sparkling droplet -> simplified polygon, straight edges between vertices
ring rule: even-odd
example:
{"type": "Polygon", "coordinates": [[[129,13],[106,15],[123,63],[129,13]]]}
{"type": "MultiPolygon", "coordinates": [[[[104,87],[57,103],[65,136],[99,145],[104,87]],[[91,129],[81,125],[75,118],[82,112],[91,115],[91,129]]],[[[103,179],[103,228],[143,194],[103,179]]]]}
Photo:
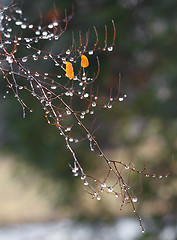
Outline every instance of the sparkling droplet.
{"type": "Polygon", "coordinates": [[[83,180],[87,177],[86,176],[84,173],[81,177],[81,180],[83,180]]]}
{"type": "Polygon", "coordinates": [[[87,186],[88,184],[88,183],[85,179],[84,181],[84,185],[87,186]]]}
{"type": "Polygon", "coordinates": [[[134,202],[134,203],[138,201],[137,197],[135,196],[132,197],[132,202],[134,202]]]}
{"type": "Polygon", "coordinates": [[[119,100],[121,102],[125,99],[122,97],[120,97],[119,100]]]}
{"type": "Polygon", "coordinates": [[[96,107],[96,103],[94,102],[92,102],[92,107],[96,107]]]}
{"type": "Polygon", "coordinates": [[[14,23],[18,26],[22,24],[22,22],[21,21],[17,21],[14,23]]]}
{"type": "Polygon", "coordinates": [[[108,51],[112,51],[113,49],[112,45],[111,47],[106,48],[108,49],[108,51]]]}
{"type": "Polygon", "coordinates": [[[108,192],[113,192],[113,190],[110,186],[108,189],[108,192]]]}
{"type": "Polygon", "coordinates": [[[13,59],[9,54],[6,58],[7,62],[12,63],[13,63],[13,59]]]}
{"type": "Polygon", "coordinates": [[[101,187],[105,188],[107,186],[105,185],[107,184],[103,183],[102,182],[101,187]]]}
{"type": "Polygon", "coordinates": [[[126,164],[125,169],[128,170],[129,168],[128,164],[127,166],[126,164]]]}
{"type": "Polygon", "coordinates": [[[97,200],[101,200],[101,197],[99,196],[97,196],[97,200]]]}
{"type": "Polygon", "coordinates": [[[87,53],[89,53],[89,55],[93,55],[93,50],[91,50],[87,53]]]}

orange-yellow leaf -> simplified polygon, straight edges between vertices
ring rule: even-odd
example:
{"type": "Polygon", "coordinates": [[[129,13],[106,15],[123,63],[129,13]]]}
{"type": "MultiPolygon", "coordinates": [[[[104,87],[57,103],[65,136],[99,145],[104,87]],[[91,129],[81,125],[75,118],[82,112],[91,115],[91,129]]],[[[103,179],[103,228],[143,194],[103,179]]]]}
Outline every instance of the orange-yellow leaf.
{"type": "Polygon", "coordinates": [[[73,79],[74,75],[74,70],[72,64],[73,63],[67,62],[66,63],[66,75],[69,79],[73,79]]]}
{"type": "Polygon", "coordinates": [[[84,55],[82,55],[81,58],[81,67],[85,68],[89,66],[89,62],[88,58],[84,55]]]}

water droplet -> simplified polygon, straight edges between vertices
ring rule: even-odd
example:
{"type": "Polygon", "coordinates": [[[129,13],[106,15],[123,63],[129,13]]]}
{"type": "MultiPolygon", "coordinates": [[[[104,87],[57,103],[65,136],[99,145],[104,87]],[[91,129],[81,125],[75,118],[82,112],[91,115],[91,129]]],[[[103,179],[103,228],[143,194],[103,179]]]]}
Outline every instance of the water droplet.
{"type": "Polygon", "coordinates": [[[103,183],[102,182],[101,187],[105,188],[107,186],[105,185],[107,184],[103,183]]]}
{"type": "Polygon", "coordinates": [[[92,102],[92,107],[96,107],[96,103],[94,102],[92,102]]]}
{"type": "Polygon", "coordinates": [[[7,62],[9,63],[13,63],[13,59],[9,54],[6,58],[7,62]]]}
{"type": "Polygon", "coordinates": [[[40,31],[38,29],[35,33],[36,35],[40,35],[40,31]]]}
{"type": "Polygon", "coordinates": [[[97,196],[97,200],[101,200],[101,197],[99,196],[97,196]]]}
{"type": "Polygon", "coordinates": [[[108,189],[108,192],[113,192],[113,190],[110,186],[108,189]]]}
{"type": "Polygon", "coordinates": [[[106,48],[108,49],[108,51],[112,51],[113,49],[112,45],[111,47],[106,48]]]}
{"type": "Polygon", "coordinates": [[[91,50],[88,52],[90,56],[91,55],[93,54],[93,50],[91,50]]]}
{"type": "Polygon", "coordinates": [[[88,183],[85,179],[84,181],[84,185],[87,186],[88,184],[88,183]]]}
{"type": "Polygon", "coordinates": [[[15,12],[21,15],[22,14],[22,10],[20,9],[16,9],[15,12]]]}
{"type": "Polygon", "coordinates": [[[128,170],[129,168],[128,164],[127,166],[126,164],[125,169],[128,170]]]}
{"type": "Polygon", "coordinates": [[[134,203],[138,201],[137,197],[135,196],[134,196],[130,199],[132,199],[132,203],[133,201],[134,203]]]}
{"type": "Polygon", "coordinates": [[[53,90],[57,88],[56,86],[51,86],[51,90],[52,88],[53,90]]]}
{"type": "Polygon", "coordinates": [[[85,93],[84,96],[86,98],[90,95],[87,93],[85,93]]]}
{"type": "Polygon", "coordinates": [[[84,173],[81,177],[81,180],[83,180],[87,177],[86,176],[84,173]]]}
{"type": "Polygon", "coordinates": [[[15,24],[19,26],[20,25],[23,23],[20,21],[16,21],[15,24]]]}
{"type": "Polygon", "coordinates": [[[56,26],[54,27],[58,26],[58,22],[56,21],[54,21],[53,24],[53,26],[56,26]]]}
{"type": "Polygon", "coordinates": [[[52,29],[50,28],[53,28],[53,24],[49,24],[48,27],[48,28],[52,29]]]}
{"type": "Polygon", "coordinates": [[[26,27],[26,24],[22,24],[21,27],[22,29],[26,29],[27,25],[26,27]]]}

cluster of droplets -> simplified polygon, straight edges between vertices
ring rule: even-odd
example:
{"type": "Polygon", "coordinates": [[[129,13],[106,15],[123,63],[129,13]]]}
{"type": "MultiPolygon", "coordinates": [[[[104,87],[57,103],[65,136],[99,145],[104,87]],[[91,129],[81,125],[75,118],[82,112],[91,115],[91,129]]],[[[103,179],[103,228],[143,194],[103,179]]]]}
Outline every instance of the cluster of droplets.
{"type": "Polygon", "coordinates": [[[91,195],[94,199],[101,200],[101,193],[104,192],[111,194],[118,198],[122,199],[121,209],[125,204],[130,203],[135,213],[139,219],[140,226],[144,232],[140,217],[137,212],[135,206],[138,198],[125,179],[122,172],[124,168],[127,176],[129,176],[131,172],[135,172],[146,177],[159,178],[168,177],[169,174],[164,175],[146,174],[144,170],[140,171],[136,170],[134,166],[121,162],[109,160],[102,151],[92,132],[84,125],[84,120],[87,115],[94,115],[96,107],[101,106],[104,108],[111,109],[116,101],[122,102],[128,96],[125,94],[120,96],[119,89],[114,97],[111,90],[109,96],[105,98],[98,95],[98,92],[92,89],[92,83],[97,79],[100,69],[100,65],[98,57],[96,57],[98,70],[96,76],[93,77],[88,71],[90,62],[89,56],[95,54],[98,50],[112,52],[115,41],[115,28],[113,20],[114,35],[111,47],[107,45],[107,29],[105,26],[105,45],[102,49],[98,44],[98,34],[96,28],[94,27],[96,37],[96,41],[92,48],[88,50],[88,37],[83,45],[81,37],[80,46],[76,47],[76,42],[73,35],[71,48],[57,54],[47,52],[40,48],[38,43],[43,40],[52,41],[59,40],[60,36],[66,31],[68,21],[71,17],[66,17],[63,22],[64,26],[59,21],[55,20],[46,26],[36,26],[31,23],[28,23],[26,18],[24,18],[22,10],[14,6],[1,8],[0,13],[0,29],[2,33],[0,48],[0,71],[8,85],[8,89],[4,98],[9,94],[9,90],[13,91],[15,97],[21,105],[23,110],[23,115],[25,118],[25,110],[33,111],[23,101],[20,96],[20,91],[26,90],[41,103],[43,109],[48,123],[57,127],[60,133],[64,138],[67,148],[73,156],[73,165],[69,164],[74,176],[80,176],[85,191],[91,195]],[[87,141],[91,152],[93,152],[104,160],[108,168],[104,180],[100,180],[85,173],[73,149],[73,145],[84,140],[87,141]],[[49,72],[33,71],[33,65],[36,66],[38,61],[47,62],[52,64],[56,71],[49,72]],[[73,129],[75,125],[79,126],[84,132],[83,138],[79,139],[72,136],[73,129]],[[34,35],[31,37],[24,36],[26,30],[31,30],[34,35]],[[21,53],[27,51],[28,54],[17,58],[16,53],[17,51],[21,53]],[[110,176],[114,177],[115,183],[109,183],[110,176]],[[14,25],[18,29],[16,33],[13,29],[14,25]],[[76,68],[78,61],[80,64],[79,69],[76,68]],[[19,79],[24,81],[19,83],[19,79]]]}

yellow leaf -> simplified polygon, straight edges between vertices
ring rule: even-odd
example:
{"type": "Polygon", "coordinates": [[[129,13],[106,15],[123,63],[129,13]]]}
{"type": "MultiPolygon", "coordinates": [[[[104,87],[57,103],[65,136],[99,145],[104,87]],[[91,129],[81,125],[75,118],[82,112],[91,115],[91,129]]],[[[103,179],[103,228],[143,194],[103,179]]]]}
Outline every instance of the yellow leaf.
{"type": "Polygon", "coordinates": [[[81,67],[85,68],[89,66],[89,62],[88,58],[84,55],[82,55],[81,58],[81,67]]]}
{"type": "Polygon", "coordinates": [[[69,79],[73,79],[74,75],[74,70],[72,64],[73,63],[67,62],[66,63],[66,75],[69,79]]]}

